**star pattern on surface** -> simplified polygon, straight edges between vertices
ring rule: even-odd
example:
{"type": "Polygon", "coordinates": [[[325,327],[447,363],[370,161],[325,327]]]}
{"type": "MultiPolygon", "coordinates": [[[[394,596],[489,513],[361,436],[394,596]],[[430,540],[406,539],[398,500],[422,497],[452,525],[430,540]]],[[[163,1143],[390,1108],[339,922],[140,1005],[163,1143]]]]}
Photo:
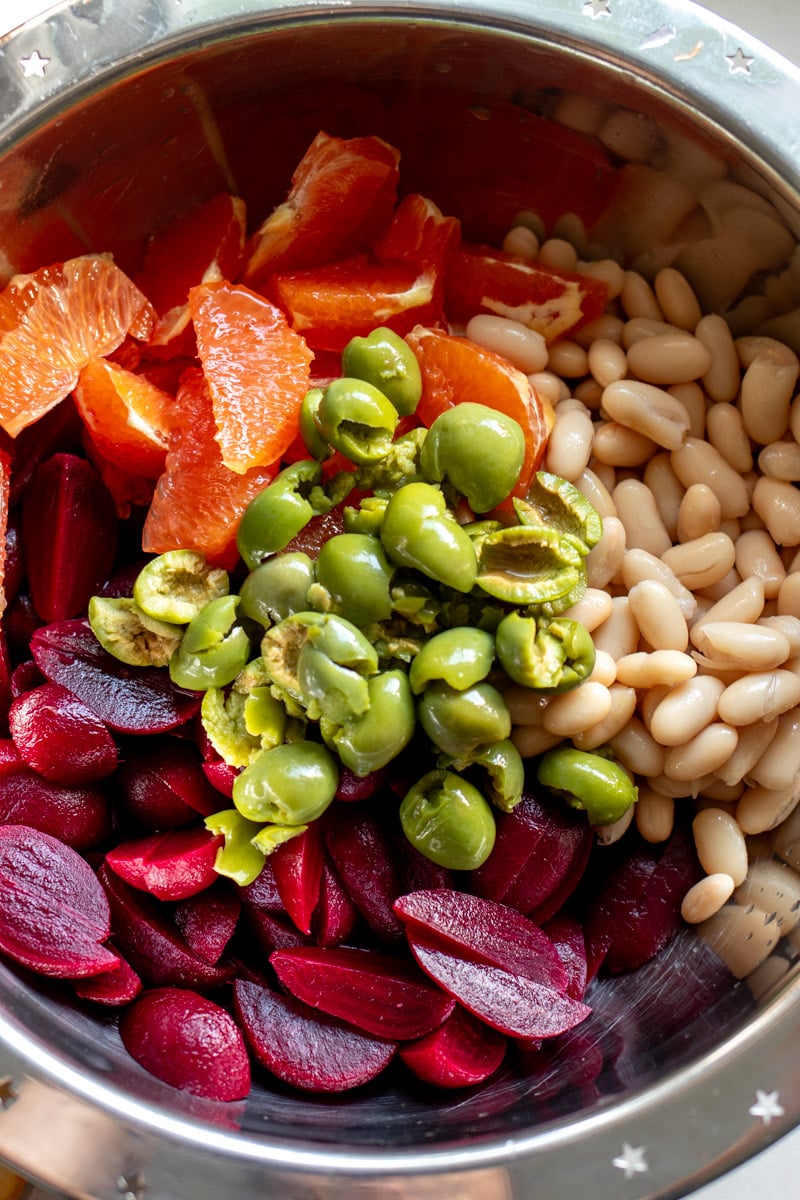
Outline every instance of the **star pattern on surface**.
{"type": "Polygon", "coordinates": [[[754,61],[753,57],[745,55],[741,47],[738,47],[734,54],[725,56],[730,66],[731,73],[741,73],[750,74],[750,64],[754,61]]]}
{"type": "Polygon", "coordinates": [[[769,1125],[773,1119],[783,1116],[785,1111],[779,1102],[779,1092],[775,1091],[767,1093],[760,1089],[756,1090],[756,1101],[749,1109],[750,1115],[760,1118],[764,1125],[769,1125]]]}
{"type": "Polygon", "coordinates": [[[637,1174],[646,1172],[650,1169],[646,1157],[646,1146],[633,1147],[626,1142],[623,1146],[621,1154],[612,1160],[612,1165],[624,1172],[626,1180],[630,1180],[637,1174]]]}
{"type": "Polygon", "coordinates": [[[610,0],[585,0],[583,7],[583,13],[594,18],[611,15],[610,4],[610,0]]]}
{"type": "Polygon", "coordinates": [[[140,1172],[136,1171],[119,1176],[116,1182],[117,1192],[121,1200],[144,1200],[146,1189],[146,1184],[143,1176],[140,1172]]]}
{"type": "Polygon", "coordinates": [[[8,1075],[0,1077],[0,1107],[4,1110],[8,1108],[14,1103],[17,1098],[17,1093],[12,1076],[8,1075]]]}
{"type": "Polygon", "coordinates": [[[24,78],[37,77],[44,78],[47,67],[50,63],[50,59],[41,56],[38,50],[34,50],[27,58],[20,59],[20,65],[24,78]]]}

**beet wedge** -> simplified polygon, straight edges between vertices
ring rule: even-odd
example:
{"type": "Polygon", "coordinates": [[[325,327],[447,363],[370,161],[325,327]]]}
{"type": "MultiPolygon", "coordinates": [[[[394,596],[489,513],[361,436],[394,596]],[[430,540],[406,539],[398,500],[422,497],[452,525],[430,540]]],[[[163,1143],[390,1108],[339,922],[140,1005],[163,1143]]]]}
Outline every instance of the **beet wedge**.
{"type": "Polygon", "coordinates": [[[115,787],[119,790],[120,806],[127,817],[138,826],[155,831],[178,827],[196,820],[197,814],[208,816],[220,809],[219,796],[207,780],[199,754],[192,743],[168,734],[146,739],[130,739],[124,746],[124,759],[115,776],[115,787]]]}
{"type": "Polygon", "coordinates": [[[179,903],[174,910],[173,915],[177,927],[192,951],[205,961],[213,965],[219,961],[235,932],[241,909],[241,901],[234,890],[225,886],[227,881],[221,880],[206,890],[179,903]]]}
{"type": "Polygon", "coordinates": [[[0,825],[0,951],[24,966],[42,975],[64,978],[77,978],[96,975],[114,968],[120,959],[102,944],[110,933],[109,904],[92,870],[82,857],[67,845],[46,833],[21,825],[0,825]]]}
{"type": "Polygon", "coordinates": [[[123,1007],[130,1003],[141,993],[143,985],[140,977],[109,941],[108,948],[114,950],[118,957],[118,964],[101,974],[73,981],[74,992],[80,997],[106,1007],[123,1007]]]}
{"type": "Polygon", "coordinates": [[[0,823],[27,825],[50,835],[78,850],[86,850],[104,841],[111,832],[112,822],[110,804],[103,785],[98,783],[79,787],[55,783],[43,778],[20,761],[16,765],[8,760],[0,770],[0,823]]]}
{"type": "Polygon", "coordinates": [[[453,1010],[454,1001],[434,986],[411,964],[376,951],[345,947],[303,947],[278,951],[272,954],[270,961],[282,985],[298,999],[367,1033],[390,1040],[402,1041],[418,1038],[440,1025],[453,1010]]]}
{"type": "Polygon", "coordinates": [[[419,935],[449,953],[501,968],[506,971],[535,981],[560,992],[566,992],[567,973],[551,939],[533,922],[505,905],[466,893],[441,889],[419,890],[397,899],[394,907],[410,935],[419,935]]]}
{"type": "Polygon", "coordinates": [[[202,824],[153,834],[117,845],[106,854],[106,863],[113,871],[133,887],[151,894],[160,900],[177,901],[196,895],[212,885],[218,878],[214,865],[217,853],[224,843],[224,836],[212,834],[202,824]]]}
{"type": "Polygon", "coordinates": [[[197,714],[200,706],[201,694],[177,688],[171,683],[168,672],[155,668],[127,666],[106,652],[97,641],[86,619],[78,618],[44,626],[35,631],[31,639],[31,653],[43,676],[71,691],[112,730],[132,734],[152,734],[167,731],[183,724],[197,714]]]}
{"type": "Polygon", "coordinates": [[[422,1081],[436,1087],[447,1088],[469,1087],[485,1082],[502,1064],[507,1048],[507,1038],[474,1017],[463,1008],[458,1006],[440,1027],[424,1037],[400,1048],[399,1055],[408,1068],[422,1081]]]}
{"type": "Polygon", "coordinates": [[[301,834],[280,845],[271,856],[277,889],[287,913],[302,933],[310,935],[313,914],[319,900],[323,865],[323,844],[319,826],[315,821],[301,834]]]}
{"type": "Polygon", "coordinates": [[[567,1031],[585,1019],[591,1011],[586,1005],[538,982],[484,962],[475,962],[444,951],[432,939],[408,932],[408,941],[415,959],[425,973],[472,1014],[494,1029],[513,1037],[529,1039],[552,1037],[567,1031]]]}
{"type": "Polygon", "coordinates": [[[284,996],[251,982],[237,979],[233,986],[234,1011],[255,1058],[271,1073],[292,1086],[314,1093],[335,1093],[358,1087],[376,1078],[392,1061],[397,1048],[394,1042],[371,1036],[316,1011],[292,997],[284,996]]]}
{"type": "Polygon", "coordinates": [[[323,864],[319,901],[313,915],[311,932],[314,940],[320,946],[338,945],[346,941],[356,928],[359,916],[358,911],[345,890],[337,873],[331,864],[325,860],[323,864]]]}
{"type": "Polygon", "coordinates": [[[170,987],[145,990],[121,1017],[120,1032],[124,1045],[133,1058],[150,1073],[172,1086],[212,1100],[227,1102],[242,1099],[248,1095],[251,1083],[249,1058],[241,1031],[231,1016],[217,1004],[187,988],[170,987]]]}
{"type": "Polygon", "coordinates": [[[9,726],[12,737],[26,764],[48,780],[68,785],[85,785],[107,777],[116,769],[118,758],[116,743],[103,722],[70,691],[58,684],[48,682],[24,693],[12,702],[9,712],[9,726]]]}
{"type": "Polygon", "coordinates": [[[390,943],[402,941],[402,926],[391,906],[400,892],[399,879],[388,837],[376,818],[359,805],[343,805],[327,810],[326,846],[345,888],[353,902],[376,937],[382,941],[390,943]]]}

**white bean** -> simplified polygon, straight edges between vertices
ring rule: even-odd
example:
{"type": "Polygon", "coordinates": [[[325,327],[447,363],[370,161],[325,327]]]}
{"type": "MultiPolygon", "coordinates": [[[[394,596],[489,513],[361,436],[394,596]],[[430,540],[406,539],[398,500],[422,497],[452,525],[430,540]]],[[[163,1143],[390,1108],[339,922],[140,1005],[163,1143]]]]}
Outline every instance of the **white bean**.
{"type": "Polygon", "coordinates": [[[630,549],[643,549],[658,557],[671,547],[672,541],[662,522],[653,494],[645,484],[636,479],[624,479],[614,488],[613,497],[618,517],[626,528],[626,547],[630,549]]]}
{"type": "Polygon", "coordinates": [[[687,892],[682,902],[680,914],[688,924],[698,924],[709,919],[729,900],[734,891],[734,881],[729,875],[720,872],[704,877],[687,892]]]}
{"type": "Polygon", "coordinates": [[[796,808],[800,799],[800,780],[795,779],[787,786],[776,789],[770,789],[758,786],[749,788],[743,793],[736,810],[736,820],[745,835],[757,835],[777,828],[796,808]]]}
{"type": "Polygon", "coordinates": [[[689,437],[681,447],[673,451],[671,459],[673,470],[686,489],[694,483],[705,483],[715,492],[720,503],[723,518],[743,517],[750,509],[750,498],[745,482],[712,445],[695,437],[689,437]]]}
{"type": "Polygon", "coordinates": [[[663,746],[679,746],[689,741],[715,720],[717,713],[717,704],[725,686],[713,676],[698,675],[685,683],[669,691],[652,713],[650,719],[650,732],[656,741],[663,746]]]}
{"type": "Polygon", "coordinates": [[[765,671],[784,664],[790,656],[791,647],[788,639],[779,629],[733,621],[708,621],[692,627],[691,640],[701,654],[715,666],[750,671],[765,671]]]}
{"type": "Polygon", "coordinates": [[[612,517],[603,521],[603,530],[601,538],[591,550],[585,560],[587,585],[593,588],[604,589],[621,569],[626,549],[626,532],[623,524],[618,518],[612,517]]]}
{"type": "Polygon", "coordinates": [[[716,773],[720,781],[729,786],[735,786],[742,780],[748,777],[751,770],[765,752],[777,732],[779,717],[764,721],[757,721],[749,725],[739,727],[739,739],[735,751],[723,766],[716,773]]]}
{"type": "Polygon", "coordinates": [[[572,737],[596,724],[607,716],[612,706],[610,690],[602,684],[591,682],[585,682],[573,690],[554,697],[543,714],[542,726],[546,732],[564,737],[572,737]]]}
{"type": "Polygon", "coordinates": [[[719,699],[718,712],[723,721],[738,726],[751,724],[756,721],[766,721],[778,716],[800,703],[800,677],[791,671],[779,668],[769,672],[756,672],[743,676],[726,687],[719,699]]]}
{"type": "Polygon", "coordinates": [[[630,590],[636,583],[646,580],[653,580],[663,584],[675,598],[686,620],[691,622],[697,609],[697,600],[690,590],[683,585],[669,566],[661,559],[654,556],[643,550],[626,550],[622,565],[622,577],[624,585],[630,590]]]}
{"type": "Polygon", "coordinates": [[[663,583],[655,580],[643,580],[630,589],[628,596],[634,617],[642,635],[653,650],[667,649],[685,651],[688,646],[689,634],[686,620],[675,597],[663,583]]]}
{"type": "Polygon", "coordinates": [[[728,759],[735,749],[738,739],[738,734],[736,728],[720,722],[712,722],[687,742],[681,745],[671,747],[665,756],[664,765],[664,775],[677,781],[689,782],[701,776],[713,773],[728,759]]]}
{"type": "Polygon", "coordinates": [[[474,316],[467,322],[466,335],[469,339],[509,360],[513,365],[526,374],[530,374],[546,369],[548,364],[548,350],[546,341],[542,334],[515,320],[497,315],[483,313],[474,316]]]}
{"type": "Polygon", "coordinates": [[[617,659],[617,681],[635,688],[648,688],[661,685],[676,686],[684,683],[697,673],[697,665],[691,656],[676,650],[655,650],[651,652],[636,652],[625,655],[617,659]]]}
{"type": "MultiPolygon", "coordinates": [[[[689,434],[690,426],[689,416],[684,406],[664,389],[638,380],[621,379],[610,383],[603,390],[602,407],[611,419],[632,430],[662,447],[671,451],[683,445],[689,434]]],[[[634,348],[628,351],[629,360],[634,348]]],[[[643,340],[639,345],[649,344],[643,340]]]]}
{"type": "Polygon", "coordinates": [[[750,779],[756,784],[769,789],[777,789],[791,786],[800,776],[800,711],[793,709],[778,717],[778,727],[767,752],[762,755],[749,772],[750,779]]]}
{"type": "Polygon", "coordinates": [[[745,839],[737,823],[729,814],[718,808],[712,807],[699,812],[694,818],[692,826],[697,854],[703,869],[709,874],[720,872],[728,874],[737,886],[743,882],[747,873],[748,860],[745,839]]]}
{"type": "Polygon", "coordinates": [[[690,333],[675,329],[670,332],[639,340],[628,349],[628,362],[630,370],[639,378],[651,384],[664,385],[689,382],[699,379],[707,372],[711,364],[711,357],[705,346],[690,333]]]}
{"type": "Polygon", "coordinates": [[[636,709],[637,698],[634,689],[613,681],[607,688],[611,701],[609,712],[601,719],[591,726],[572,735],[573,744],[581,750],[590,751],[607,743],[629,723],[636,709]]]}

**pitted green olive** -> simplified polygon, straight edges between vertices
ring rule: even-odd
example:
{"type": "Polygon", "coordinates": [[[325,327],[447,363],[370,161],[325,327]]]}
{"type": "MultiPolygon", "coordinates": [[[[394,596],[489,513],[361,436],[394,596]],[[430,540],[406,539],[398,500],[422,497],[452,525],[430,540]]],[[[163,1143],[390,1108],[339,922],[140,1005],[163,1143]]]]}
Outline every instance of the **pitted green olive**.
{"type": "Polygon", "coordinates": [[[240,590],[240,614],[267,627],[295,613],[308,609],[307,595],[315,579],[314,564],[307,554],[297,551],[275,555],[259,565],[247,575],[240,590]]]}
{"type": "Polygon", "coordinates": [[[331,453],[331,448],[325,440],[320,431],[319,422],[319,407],[325,390],[317,387],[309,390],[304,397],[300,407],[299,420],[299,426],[301,437],[305,446],[312,458],[321,461],[329,457],[331,453]]]}
{"type": "Polygon", "coordinates": [[[262,753],[236,777],[233,787],[233,800],[236,808],[247,820],[282,825],[306,824],[318,818],[333,800],[338,784],[338,771],[335,759],[326,747],[316,742],[304,741],[292,744],[285,743],[262,753]]]}
{"type": "Polygon", "coordinates": [[[462,402],[446,410],[436,418],[429,430],[422,448],[420,462],[424,476],[431,482],[448,481],[467,501],[474,512],[483,513],[495,508],[509,495],[518,481],[525,454],[525,437],[520,424],[505,414],[487,406],[470,402],[462,402]]]}
{"type": "Polygon", "coordinates": [[[552,473],[541,471],[536,474],[529,487],[527,497],[514,500],[514,506],[520,523],[527,525],[543,525],[560,533],[564,538],[572,540],[577,550],[584,555],[598,542],[602,534],[602,523],[601,518],[588,499],[570,482],[552,473]]]}
{"type": "Polygon", "coordinates": [[[592,672],[595,660],[594,643],[587,629],[579,622],[562,616],[539,620],[513,611],[501,621],[496,632],[496,648],[498,660],[508,676],[515,682],[529,688],[557,693],[569,690],[584,682],[592,672]]]}
{"type": "Polygon", "coordinates": [[[414,482],[401,487],[389,500],[381,529],[381,539],[389,558],[399,565],[413,568],[457,591],[469,592],[475,583],[477,567],[474,547],[469,537],[449,513],[444,497],[438,489],[425,482],[414,482]]]}
{"type": "Polygon", "coordinates": [[[399,417],[397,411],[385,394],[376,387],[362,380],[345,376],[331,382],[325,389],[317,411],[317,420],[321,437],[355,464],[369,464],[384,458],[390,448],[399,417]]]}
{"type": "Polygon", "coordinates": [[[222,834],[225,839],[224,845],[217,851],[214,867],[217,873],[231,879],[240,887],[244,887],[255,880],[263,869],[265,858],[264,853],[253,844],[253,839],[260,829],[260,824],[248,820],[234,807],[206,817],[204,822],[207,829],[214,834],[222,834]]]}
{"type": "Polygon", "coordinates": [[[89,600],[88,617],[92,631],[103,648],[119,660],[129,665],[162,667],[167,665],[179,647],[183,636],[183,629],[170,623],[153,618],[144,613],[133,599],[125,597],[119,598],[94,596],[89,600]]]}
{"type": "Polygon", "coordinates": [[[442,681],[435,681],[427,686],[418,703],[419,720],[425,733],[434,745],[454,758],[468,758],[492,743],[510,737],[511,720],[508,708],[500,692],[490,684],[484,681],[463,690],[457,690],[442,681]]]}
{"type": "Polygon", "coordinates": [[[410,743],[416,725],[413,700],[406,673],[398,668],[372,676],[368,679],[369,705],[364,713],[341,723],[322,720],[321,731],[325,742],[337,752],[342,762],[357,775],[364,776],[384,766],[399,754],[410,743]]]}
{"type": "Polygon", "coordinates": [[[591,824],[597,826],[611,824],[621,818],[638,797],[638,790],[624,769],[616,762],[598,754],[565,747],[558,747],[544,754],[539,763],[537,777],[542,785],[564,796],[571,806],[586,811],[591,824]]]}
{"type": "Polygon", "coordinates": [[[443,867],[458,871],[475,869],[485,862],[494,847],[496,828],[490,805],[475,786],[451,771],[435,770],[427,774],[412,787],[401,802],[399,813],[402,828],[409,842],[427,858],[443,867]]]}
{"type": "Polygon", "coordinates": [[[416,357],[403,339],[388,327],[378,327],[365,337],[355,337],[346,345],[342,354],[342,369],[344,374],[371,383],[386,395],[400,415],[410,415],[416,410],[422,391],[421,373],[416,357]]]}
{"type": "Polygon", "coordinates": [[[226,595],[229,590],[229,578],[226,571],[209,565],[202,554],[189,550],[172,550],[159,555],[144,566],[134,582],[133,597],[140,609],[150,617],[169,623],[188,624],[210,600],[226,595]]]}
{"type": "Polygon", "coordinates": [[[518,525],[507,527],[477,539],[478,565],[477,584],[483,591],[496,598],[518,605],[535,606],[546,615],[555,615],[575,603],[585,593],[586,577],[584,558],[569,540],[565,540],[557,531],[546,527],[518,525]]]}
{"type": "Polygon", "coordinates": [[[316,562],[316,582],[326,590],[331,600],[334,611],[361,628],[388,619],[393,611],[390,590],[393,568],[387,558],[379,538],[367,534],[346,533],[330,537],[321,547],[316,562]]]}
{"type": "Polygon", "coordinates": [[[489,632],[466,626],[445,630],[436,634],[425,643],[412,662],[409,673],[410,683],[414,694],[420,694],[432,680],[443,680],[455,690],[463,690],[485,679],[492,667],[494,659],[494,639],[489,632]]]}
{"type": "Polygon", "coordinates": [[[238,596],[228,595],[210,601],[186,628],[182,641],[170,660],[169,669],[171,679],[177,686],[193,690],[205,690],[212,687],[223,687],[234,680],[247,663],[251,652],[250,639],[245,629],[237,622],[238,596]]]}
{"type": "Polygon", "coordinates": [[[288,544],[308,523],[315,514],[315,510],[308,496],[309,491],[321,481],[321,468],[319,463],[306,460],[301,460],[282,470],[247,506],[240,522],[237,534],[237,549],[251,571],[268,557],[284,549],[288,544]]]}

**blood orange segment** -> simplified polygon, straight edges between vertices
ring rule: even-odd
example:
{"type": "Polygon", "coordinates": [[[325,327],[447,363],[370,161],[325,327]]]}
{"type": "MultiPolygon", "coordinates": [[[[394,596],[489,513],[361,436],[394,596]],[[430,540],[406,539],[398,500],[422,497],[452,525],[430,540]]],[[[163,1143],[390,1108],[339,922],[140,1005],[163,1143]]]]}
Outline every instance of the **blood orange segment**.
{"type": "Polygon", "coordinates": [[[291,329],[281,310],[262,297],[241,285],[205,284],[191,290],[189,300],[200,358],[212,398],[217,440],[225,467],[241,475],[252,468],[277,462],[298,433],[300,404],[310,385],[310,366],[313,356],[303,339],[291,329]]]}
{"type": "Polygon", "coordinates": [[[197,367],[186,371],[175,399],[175,422],[166,459],[166,469],[158,481],[143,529],[142,546],[146,552],[158,553],[179,548],[198,550],[211,562],[230,568],[239,560],[235,545],[236,529],[247,504],[276,475],[276,466],[257,467],[243,474],[231,471],[222,461],[218,444],[210,391],[203,373],[197,367]]]}
{"type": "Polygon", "coordinates": [[[115,350],[129,333],[140,339],[149,336],[155,314],[145,297],[108,256],[83,256],[12,279],[0,296],[0,424],[13,437],[67,396],[76,384],[80,371],[91,358],[104,356],[115,350]]]}
{"type": "Polygon", "coordinates": [[[225,191],[194,207],[151,239],[138,285],[154,306],[159,317],[150,339],[150,347],[173,347],[177,350],[185,347],[182,335],[190,326],[188,295],[191,288],[203,283],[219,282],[237,277],[243,261],[246,230],[246,206],[242,199],[225,191]]]}
{"type": "Polygon", "coordinates": [[[526,450],[518,484],[513,494],[523,494],[541,459],[554,419],[553,407],[536,390],[525,375],[500,356],[462,337],[419,326],[406,335],[406,340],[418,359],[422,376],[422,395],[416,414],[428,428],[441,413],[465,400],[493,407],[516,420],[525,434],[526,450]]]}
{"type": "Polygon", "coordinates": [[[465,322],[478,313],[489,313],[513,319],[542,334],[549,343],[602,314],[607,302],[607,288],[602,282],[573,272],[559,271],[519,257],[480,246],[464,244],[449,258],[445,275],[445,303],[450,321],[465,322]]]}
{"type": "Polygon", "coordinates": [[[142,376],[104,359],[93,359],[82,369],[74,394],[75,403],[97,450],[108,463],[132,474],[154,479],[163,471],[174,402],[173,397],[142,376]]]}
{"type": "Polygon", "coordinates": [[[397,206],[388,226],[374,246],[374,255],[381,263],[408,262],[421,267],[432,264],[441,267],[449,253],[455,250],[460,242],[460,223],[457,218],[444,215],[433,201],[417,193],[412,193],[404,197],[397,206]]]}
{"type": "Polygon", "coordinates": [[[395,202],[398,179],[399,152],[382,139],[373,136],[344,139],[319,132],[294,172],[288,198],[275,209],[256,232],[251,241],[241,280],[256,287],[273,272],[298,269],[330,262],[367,248],[389,219],[395,202]]]}
{"type": "Polygon", "coordinates": [[[427,267],[419,272],[415,265],[400,263],[386,265],[374,264],[364,254],[327,266],[273,276],[269,282],[269,293],[286,314],[293,329],[300,333],[313,350],[341,352],[352,336],[366,336],[375,326],[386,326],[401,334],[408,332],[417,323],[436,324],[442,316],[441,289],[435,267],[427,267]]]}

